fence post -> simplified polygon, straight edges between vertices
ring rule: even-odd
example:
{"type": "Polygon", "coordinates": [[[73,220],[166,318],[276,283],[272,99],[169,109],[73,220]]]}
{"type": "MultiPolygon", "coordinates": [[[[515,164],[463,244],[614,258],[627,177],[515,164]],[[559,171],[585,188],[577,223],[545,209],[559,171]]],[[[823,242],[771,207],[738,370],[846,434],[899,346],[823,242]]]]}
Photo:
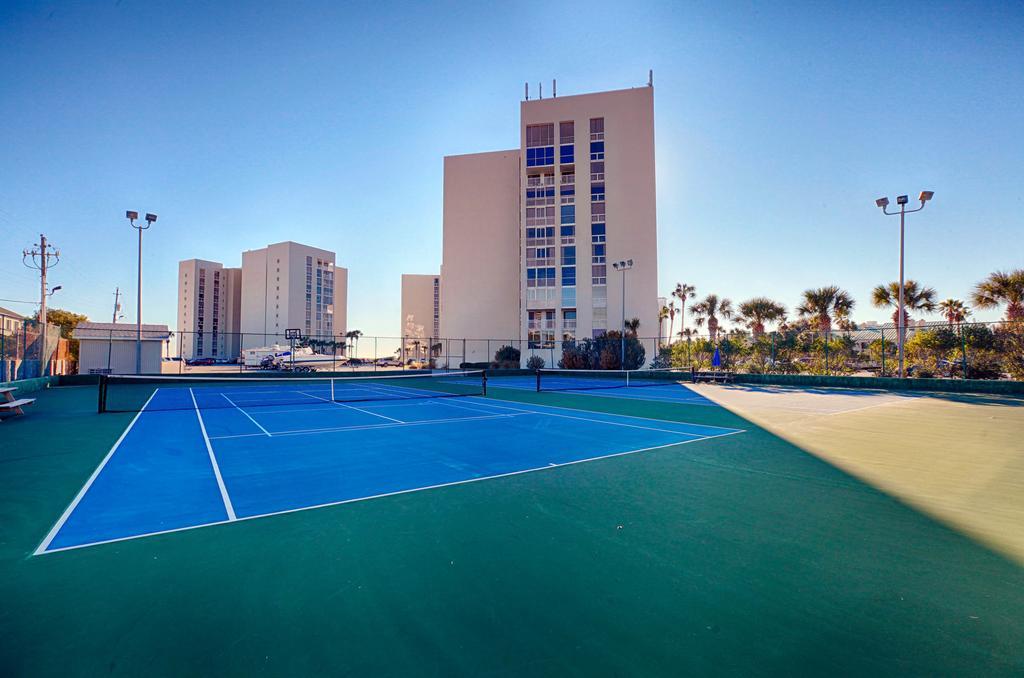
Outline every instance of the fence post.
{"type": "Polygon", "coordinates": [[[966,380],[968,377],[968,371],[966,351],[967,350],[966,343],[966,339],[962,322],[960,325],[960,332],[962,347],[962,364],[963,378],[966,380]]]}
{"type": "Polygon", "coordinates": [[[885,377],[885,334],[884,329],[880,330],[881,336],[881,372],[880,376],[885,377]]]}
{"type": "Polygon", "coordinates": [[[824,334],[824,367],[826,375],[830,374],[828,361],[829,355],[829,333],[827,330],[824,334]]]}

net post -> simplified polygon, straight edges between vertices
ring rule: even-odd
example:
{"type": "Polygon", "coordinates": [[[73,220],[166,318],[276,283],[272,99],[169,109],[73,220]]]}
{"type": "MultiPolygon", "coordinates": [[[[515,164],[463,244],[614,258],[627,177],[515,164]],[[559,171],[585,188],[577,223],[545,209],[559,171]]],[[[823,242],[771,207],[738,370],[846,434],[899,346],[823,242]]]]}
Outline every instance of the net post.
{"type": "Polygon", "coordinates": [[[536,372],[536,390],[537,392],[541,392],[541,371],[538,369],[536,372]]]}
{"type": "Polygon", "coordinates": [[[483,369],[482,374],[482,395],[487,397],[487,371],[483,369]]]}
{"type": "Polygon", "coordinates": [[[98,390],[98,413],[103,414],[106,409],[106,394],[107,376],[103,374],[99,375],[98,390]]]}
{"type": "Polygon", "coordinates": [[[336,401],[335,394],[335,379],[333,376],[330,380],[331,400],[332,402],[336,401]]]}

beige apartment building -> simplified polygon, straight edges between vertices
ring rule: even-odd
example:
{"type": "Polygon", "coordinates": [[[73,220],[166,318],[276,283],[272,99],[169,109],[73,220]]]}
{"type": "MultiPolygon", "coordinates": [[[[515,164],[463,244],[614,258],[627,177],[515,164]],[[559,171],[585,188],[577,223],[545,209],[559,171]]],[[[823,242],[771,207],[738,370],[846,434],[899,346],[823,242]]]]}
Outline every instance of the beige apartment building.
{"type": "Polygon", "coordinates": [[[180,356],[185,359],[207,358],[231,360],[239,356],[241,347],[239,342],[241,299],[241,268],[225,268],[221,263],[198,259],[190,259],[179,262],[179,276],[177,322],[180,356]]]}
{"type": "Polygon", "coordinates": [[[406,345],[405,349],[407,354],[413,342],[425,347],[433,343],[431,340],[440,337],[440,312],[441,280],[440,275],[420,274],[403,274],[401,280],[401,333],[406,345]]]}
{"type": "Polygon", "coordinates": [[[303,336],[328,339],[345,335],[347,320],[347,269],[336,266],[333,252],[289,241],[242,253],[241,323],[242,349],[259,347],[284,342],[285,329],[299,329],[303,336]]]}
{"type": "MultiPolygon", "coordinates": [[[[596,336],[622,328],[622,318],[640,318],[640,336],[656,337],[659,333],[657,282],[657,234],[654,141],[653,86],[633,89],[522,101],[520,107],[520,142],[519,149],[446,157],[444,161],[443,251],[440,330],[442,337],[476,339],[527,338],[527,348],[555,351],[559,341],[596,336]],[[615,270],[612,262],[632,260],[632,267],[624,272],[615,270]]],[[[488,361],[487,348],[467,349],[466,361],[488,361]]]]}

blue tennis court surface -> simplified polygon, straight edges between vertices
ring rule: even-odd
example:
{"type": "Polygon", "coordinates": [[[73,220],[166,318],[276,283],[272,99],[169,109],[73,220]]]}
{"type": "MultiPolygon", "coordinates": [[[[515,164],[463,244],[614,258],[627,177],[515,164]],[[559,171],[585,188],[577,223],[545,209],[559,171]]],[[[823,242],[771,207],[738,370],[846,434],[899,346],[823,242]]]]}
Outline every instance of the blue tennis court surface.
{"type": "MultiPolygon", "coordinates": [[[[606,387],[596,387],[584,380],[568,376],[563,378],[545,377],[545,389],[571,394],[610,398],[635,399],[696,405],[719,406],[697,392],[689,385],[668,381],[658,385],[647,385],[632,387],[618,387],[610,385],[606,387]]],[[[534,376],[498,376],[487,378],[490,387],[535,391],[537,382],[534,376]]]]}
{"type": "Polygon", "coordinates": [[[272,393],[233,385],[217,390],[182,387],[157,388],[36,551],[42,553],[191,528],[525,472],[734,434],[738,430],[472,397],[405,399],[398,388],[389,400],[389,385],[375,386],[381,401],[339,402],[332,399],[331,386],[294,386],[283,405],[281,388],[272,393]]]}

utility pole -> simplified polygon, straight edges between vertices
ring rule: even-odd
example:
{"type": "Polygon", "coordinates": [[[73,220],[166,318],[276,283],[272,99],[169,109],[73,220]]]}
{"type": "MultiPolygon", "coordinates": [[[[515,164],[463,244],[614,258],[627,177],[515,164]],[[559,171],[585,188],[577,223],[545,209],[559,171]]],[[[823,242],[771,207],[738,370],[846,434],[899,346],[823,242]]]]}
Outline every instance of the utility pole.
{"type": "Polygon", "coordinates": [[[112,323],[116,323],[118,319],[120,310],[119,295],[119,286],[115,290],[115,300],[113,312],[112,323]]]}
{"type": "Polygon", "coordinates": [[[40,234],[40,241],[37,249],[23,250],[23,262],[27,267],[36,269],[40,271],[40,309],[39,313],[40,333],[40,376],[44,376],[46,372],[47,320],[47,310],[46,303],[48,290],[47,285],[47,273],[49,268],[59,263],[60,252],[47,242],[45,235],[40,234]]]}

